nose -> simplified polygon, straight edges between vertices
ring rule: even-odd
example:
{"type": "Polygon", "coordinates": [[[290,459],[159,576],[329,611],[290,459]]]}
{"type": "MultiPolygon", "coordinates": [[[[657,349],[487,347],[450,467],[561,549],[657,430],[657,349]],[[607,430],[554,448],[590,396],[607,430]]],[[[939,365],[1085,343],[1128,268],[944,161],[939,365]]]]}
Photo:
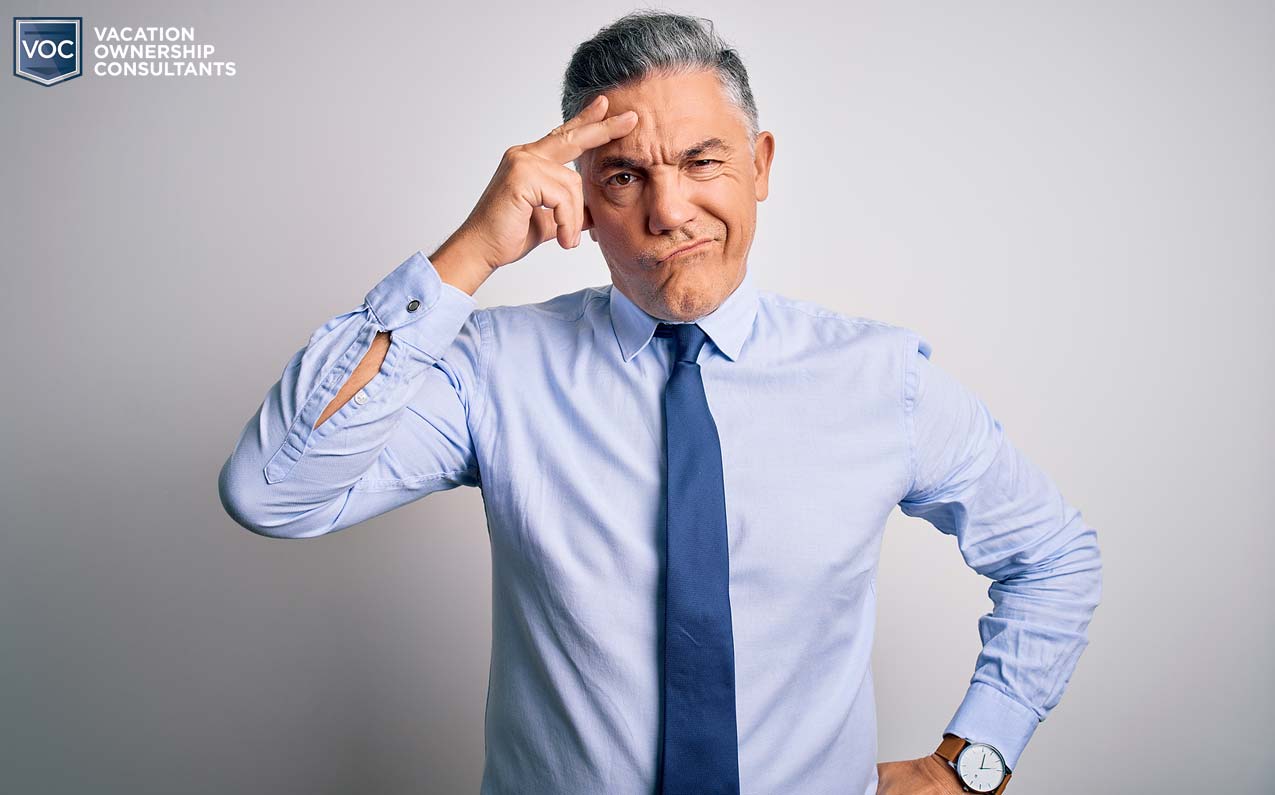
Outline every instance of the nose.
{"type": "Polygon", "coordinates": [[[685,226],[696,218],[698,209],[694,201],[694,182],[683,179],[680,173],[653,175],[647,192],[648,204],[648,227],[651,233],[658,235],[670,230],[685,226]]]}

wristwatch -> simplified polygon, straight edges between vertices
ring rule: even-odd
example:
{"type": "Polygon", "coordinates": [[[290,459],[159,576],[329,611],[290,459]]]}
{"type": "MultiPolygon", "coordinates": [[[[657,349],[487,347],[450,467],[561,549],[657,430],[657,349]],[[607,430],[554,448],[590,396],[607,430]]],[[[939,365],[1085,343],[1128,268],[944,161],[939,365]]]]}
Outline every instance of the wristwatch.
{"type": "Polygon", "coordinates": [[[936,752],[953,767],[964,791],[999,795],[1003,793],[1011,775],[1002,755],[996,748],[987,743],[971,742],[965,738],[945,733],[936,752]]]}

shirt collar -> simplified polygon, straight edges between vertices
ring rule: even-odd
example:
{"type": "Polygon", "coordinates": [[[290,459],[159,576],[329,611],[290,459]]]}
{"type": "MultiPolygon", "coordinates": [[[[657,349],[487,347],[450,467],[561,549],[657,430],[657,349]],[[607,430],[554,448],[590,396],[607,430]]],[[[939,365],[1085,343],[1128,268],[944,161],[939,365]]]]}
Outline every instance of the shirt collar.
{"type": "MultiPolygon", "coordinates": [[[[745,274],[740,284],[714,311],[696,321],[718,349],[732,361],[736,360],[744,343],[751,331],[758,308],[757,289],[749,267],[745,266],[745,274]]],[[[648,344],[661,320],[652,316],[638,306],[626,295],[612,284],[610,288],[609,308],[612,324],[624,361],[628,362],[648,344]]]]}

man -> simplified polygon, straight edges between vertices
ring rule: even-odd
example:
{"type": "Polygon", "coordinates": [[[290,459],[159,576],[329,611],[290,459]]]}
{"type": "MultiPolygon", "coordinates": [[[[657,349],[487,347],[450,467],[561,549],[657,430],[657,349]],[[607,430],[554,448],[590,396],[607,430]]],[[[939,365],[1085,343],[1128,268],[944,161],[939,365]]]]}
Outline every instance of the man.
{"type": "Polygon", "coordinates": [[[429,257],[417,251],[371,289],[360,309],[332,318],[297,352],[246,427],[219,478],[223,504],[236,521],[260,535],[299,539],[336,532],[440,490],[466,485],[482,488],[492,549],[493,641],[483,793],[941,793],[1002,791],[1036,725],[1055,706],[1087,641],[1084,633],[1101,594],[1097,534],[1010,442],[983,403],[929,361],[931,345],[914,331],[761,291],[746,266],[759,202],[766,199],[775,138],[757,129],[755,106],[740,57],[695,19],[659,12],[626,15],[576,50],[564,81],[562,125],[535,142],[509,148],[467,220],[429,257]],[[993,613],[979,619],[984,645],[966,694],[932,755],[878,765],[871,668],[876,568],[884,523],[895,505],[956,537],[966,564],[992,579],[993,613]],[[608,264],[612,282],[530,305],[478,309],[473,294],[488,277],[549,239],[574,249],[586,230],[608,264]]]}

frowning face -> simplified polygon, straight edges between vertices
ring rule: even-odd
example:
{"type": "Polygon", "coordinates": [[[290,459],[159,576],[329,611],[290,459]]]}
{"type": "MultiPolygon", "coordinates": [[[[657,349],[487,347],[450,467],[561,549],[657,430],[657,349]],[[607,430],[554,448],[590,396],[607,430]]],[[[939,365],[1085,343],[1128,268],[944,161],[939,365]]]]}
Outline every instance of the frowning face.
{"type": "Polygon", "coordinates": [[[608,264],[614,285],[648,313],[664,320],[693,321],[713,311],[742,281],[755,230],[757,202],[766,199],[775,137],[768,131],[757,134],[755,153],[750,152],[747,124],[741,112],[729,102],[714,71],[701,71],[684,74],[651,77],[607,92],[609,116],[633,109],[639,117],[631,134],[585,153],[579,163],[585,202],[585,224],[608,264]]]}

